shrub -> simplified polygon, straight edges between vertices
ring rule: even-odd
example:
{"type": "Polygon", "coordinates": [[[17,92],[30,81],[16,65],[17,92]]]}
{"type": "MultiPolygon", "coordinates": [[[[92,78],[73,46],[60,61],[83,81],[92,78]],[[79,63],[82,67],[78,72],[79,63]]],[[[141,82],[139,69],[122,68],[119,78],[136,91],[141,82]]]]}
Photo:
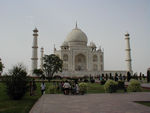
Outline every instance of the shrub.
{"type": "Polygon", "coordinates": [[[118,89],[124,89],[125,88],[125,84],[124,81],[118,81],[118,89]]]}
{"type": "Polygon", "coordinates": [[[105,80],[101,80],[100,83],[102,85],[103,85],[107,82],[105,80]]]}
{"type": "Polygon", "coordinates": [[[117,88],[117,82],[116,82],[113,80],[109,80],[105,83],[104,88],[106,93],[107,92],[111,93],[116,92],[117,88]]]}
{"type": "Polygon", "coordinates": [[[84,82],[89,82],[89,80],[88,79],[84,79],[84,82]]]}
{"type": "Polygon", "coordinates": [[[83,94],[87,92],[87,84],[83,82],[82,82],[80,83],[79,84],[79,88],[81,93],[83,93],[83,94]]]}
{"type": "Polygon", "coordinates": [[[27,73],[25,69],[24,69],[22,65],[18,65],[20,66],[14,66],[12,70],[10,70],[8,74],[10,76],[6,76],[4,80],[4,81],[6,84],[6,90],[8,95],[13,99],[18,100],[22,98],[25,94],[27,92],[29,80],[29,77],[27,77],[27,73]]]}
{"type": "Polygon", "coordinates": [[[90,82],[92,83],[95,83],[95,80],[93,79],[92,78],[90,82]]]}
{"type": "Polygon", "coordinates": [[[148,70],[147,73],[147,83],[149,83],[150,81],[150,70],[148,70]]]}
{"type": "Polygon", "coordinates": [[[129,82],[131,78],[131,73],[129,72],[127,72],[127,81],[129,82]]]}
{"type": "Polygon", "coordinates": [[[139,81],[137,80],[131,79],[128,86],[127,90],[130,92],[137,92],[141,91],[141,85],[139,81]]]}

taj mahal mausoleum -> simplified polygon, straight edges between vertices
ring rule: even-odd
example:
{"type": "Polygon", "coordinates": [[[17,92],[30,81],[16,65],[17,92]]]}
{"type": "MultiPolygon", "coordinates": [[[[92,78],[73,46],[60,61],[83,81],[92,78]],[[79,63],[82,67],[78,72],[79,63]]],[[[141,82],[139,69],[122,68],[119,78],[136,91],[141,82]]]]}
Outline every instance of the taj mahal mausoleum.
{"type": "MultiPolygon", "coordinates": [[[[125,51],[126,53],[126,60],[127,69],[123,70],[105,70],[104,67],[104,50],[100,48],[102,47],[97,48],[96,44],[93,41],[88,44],[88,40],[87,36],[82,30],[78,28],[77,24],[76,22],[76,26],[72,30],[67,36],[63,43],[60,45],[60,49],[58,49],[54,47],[54,52],[53,54],[57,55],[59,58],[63,60],[63,71],[55,74],[55,75],[59,75],[63,77],[75,77],[92,76],[96,76],[102,74],[110,74],[115,75],[115,73],[125,75],[128,73],[126,72],[133,72],[132,70],[131,57],[130,40],[129,33],[126,33],[125,35],[126,47],[125,51]]],[[[38,67],[38,43],[38,29],[36,28],[32,31],[34,32],[33,37],[32,56],[31,61],[32,59],[32,71],[38,67]]],[[[42,47],[41,49],[40,68],[43,69],[43,64],[44,48],[42,47]]]]}

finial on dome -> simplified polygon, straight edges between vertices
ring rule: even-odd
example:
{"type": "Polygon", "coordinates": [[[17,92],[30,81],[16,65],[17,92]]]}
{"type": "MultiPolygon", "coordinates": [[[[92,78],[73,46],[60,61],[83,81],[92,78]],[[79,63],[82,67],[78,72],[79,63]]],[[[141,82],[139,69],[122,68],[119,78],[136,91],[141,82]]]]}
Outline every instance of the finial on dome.
{"type": "Polygon", "coordinates": [[[75,29],[79,28],[78,27],[77,24],[77,20],[76,23],[75,29]]]}

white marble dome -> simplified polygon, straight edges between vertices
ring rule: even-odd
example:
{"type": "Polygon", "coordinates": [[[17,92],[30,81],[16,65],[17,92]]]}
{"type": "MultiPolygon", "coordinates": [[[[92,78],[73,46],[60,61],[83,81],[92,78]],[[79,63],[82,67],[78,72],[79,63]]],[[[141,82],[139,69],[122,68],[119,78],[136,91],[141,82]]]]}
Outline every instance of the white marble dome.
{"type": "Polygon", "coordinates": [[[67,36],[65,42],[68,42],[70,46],[71,45],[86,45],[88,41],[86,34],[80,29],[76,26],[75,29],[72,30],[67,36]]]}

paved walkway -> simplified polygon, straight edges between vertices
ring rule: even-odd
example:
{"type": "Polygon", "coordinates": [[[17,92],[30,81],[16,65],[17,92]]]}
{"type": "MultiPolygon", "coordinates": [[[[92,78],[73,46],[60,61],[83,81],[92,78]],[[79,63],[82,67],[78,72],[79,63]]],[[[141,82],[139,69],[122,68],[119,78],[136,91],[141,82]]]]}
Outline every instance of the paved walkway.
{"type": "Polygon", "coordinates": [[[150,101],[150,93],[148,92],[139,92],[137,93],[117,93],[111,94],[107,93],[101,94],[92,94],[80,95],[70,96],[72,95],[67,96],[62,94],[47,94],[43,95],[33,107],[30,112],[31,113],[150,113],[150,107],[145,106],[140,104],[135,103],[132,101],[150,101]]]}

